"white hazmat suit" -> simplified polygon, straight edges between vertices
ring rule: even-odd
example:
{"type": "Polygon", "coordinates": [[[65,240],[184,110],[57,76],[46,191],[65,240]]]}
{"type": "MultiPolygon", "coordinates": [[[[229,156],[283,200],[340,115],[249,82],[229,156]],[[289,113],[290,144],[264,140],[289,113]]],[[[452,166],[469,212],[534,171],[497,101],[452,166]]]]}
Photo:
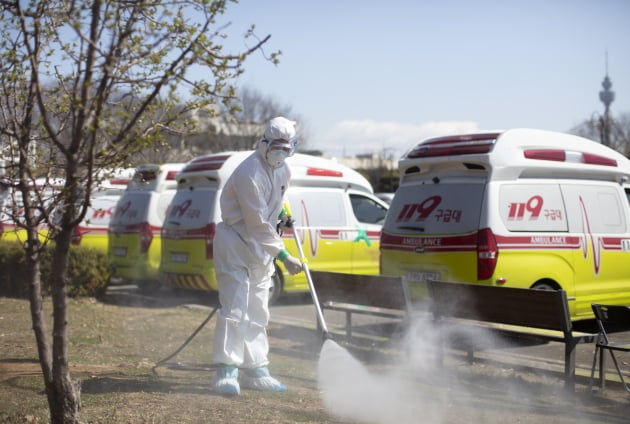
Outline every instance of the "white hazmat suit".
{"type": "Polygon", "coordinates": [[[268,300],[271,278],[274,272],[273,258],[284,261],[288,271],[294,273],[301,271],[301,263],[286,251],[282,240],[276,231],[276,227],[290,181],[290,171],[283,159],[293,151],[295,133],[294,122],[279,116],[270,121],[256,150],[237,167],[226,183],[220,198],[222,221],[217,226],[214,242],[214,266],[219,288],[219,297],[221,308],[218,315],[213,346],[213,361],[224,365],[217,372],[213,381],[214,389],[223,394],[239,394],[238,367],[245,369],[242,384],[250,388],[283,392],[287,387],[270,376],[267,369],[269,348],[266,331],[269,318],[268,300]],[[285,153],[278,155],[271,151],[277,149],[285,153]]]}

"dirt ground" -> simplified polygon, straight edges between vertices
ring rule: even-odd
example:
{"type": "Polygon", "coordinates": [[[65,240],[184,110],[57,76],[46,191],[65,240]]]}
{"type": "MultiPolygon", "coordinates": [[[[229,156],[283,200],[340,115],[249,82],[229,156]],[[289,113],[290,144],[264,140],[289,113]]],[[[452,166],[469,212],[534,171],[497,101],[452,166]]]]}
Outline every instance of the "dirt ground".
{"type": "MultiPolygon", "coordinates": [[[[82,299],[70,301],[70,358],[72,376],[82,381],[82,402],[81,421],[85,423],[440,423],[630,423],[630,395],[617,386],[609,386],[605,391],[590,391],[584,381],[579,382],[574,394],[565,392],[560,376],[553,373],[479,360],[470,366],[461,355],[449,355],[442,370],[423,357],[402,351],[396,343],[365,343],[349,345],[339,342],[330,350],[323,350],[320,336],[312,330],[277,324],[269,326],[271,372],[288,386],[288,393],[269,393],[245,391],[237,398],[218,397],[209,387],[212,371],[209,364],[213,321],[203,328],[184,350],[164,366],[154,368],[157,362],[173,353],[207,316],[209,309],[169,305],[167,301],[149,304],[139,302],[100,302],[82,299]]],[[[23,300],[0,298],[0,423],[47,423],[47,407],[30,322],[28,303],[23,300]]]]}

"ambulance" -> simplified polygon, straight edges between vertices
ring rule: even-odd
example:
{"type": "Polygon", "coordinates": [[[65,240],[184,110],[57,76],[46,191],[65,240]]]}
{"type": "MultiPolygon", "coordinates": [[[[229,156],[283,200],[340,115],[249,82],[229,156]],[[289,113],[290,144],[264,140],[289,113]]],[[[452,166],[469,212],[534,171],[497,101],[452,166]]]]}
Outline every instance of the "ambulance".
{"type": "MultiPolygon", "coordinates": [[[[291,185],[287,192],[287,197],[296,222],[295,227],[310,269],[362,274],[378,274],[379,234],[389,205],[374,196],[372,186],[362,175],[350,168],[328,159],[302,154],[297,154],[287,159],[292,175],[291,185]]],[[[170,204],[162,232],[162,257],[160,270],[163,284],[176,287],[207,291],[218,290],[213,267],[213,239],[216,225],[221,219],[219,200],[224,184],[237,167],[252,151],[215,154],[198,157],[189,162],[177,176],[177,191],[170,204]]],[[[291,277],[281,263],[276,263],[276,273],[273,278],[270,297],[272,303],[284,292],[308,291],[308,283],[303,272],[291,277]]],[[[293,233],[289,231],[282,235],[285,246],[292,256],[299,257],[293,233]]]]}
{"type": "Polygon", "coordinates": [[[400,184],[392,201],[381,237],[381,274],[402,276],[409,282],[439,280],[509,287],[566,290],[573,321],[592,318],[591,303],[630,304],[630,185],[630,161],[618,152],[593,141],[572,135],[531,129],[512,130],[441,137],[420,142],[399,161],[400,184]]]}
{"type": "Polygon", "coordinates": [[[183,167],[184,163],[150,164],[139,166],[124,192],[117,201],[115,209],[108,226],[108,255],[112,264],[113,279],[136,283],[140,288],[149,288],[157,286],[159,277],[159,267],[161,255],[161,229],[168,206],[176,191],[177,183],[175,176],[183,167]]]}
{"type": "MultiPolygon", "coordinates": [[[[8,179],[0,179],[0,239],[4,241],[16,241],[23,243],[27,237],[26,231],[22,225],[25,219],[24,215],[25,211],[22,199],[22,194],[16,187],[16,183],[8,179]]],[[[34,184],[38,193],[33,198],[32,202],[35,208],[35,215],[37,219],[41,209],[49,209],[56,200],[56,197],[63,188],[65,180],[57,178],[37,178],[34,184]]],[[[38,239],[43,243],[47,242],[49,238],[49,228],[46,222],[42,219],[39,223],[37,230],[38,234],[38,239]]]]}
{"type": "Polygon", "coordinates": [[[118,169],[111,171],[104,171],[98,175],[98,184],[94,189],[90,197],[90,203],[84,219],[75,229],[72,238],[72,244],[78,246],[93,248],[107,252],[108,248],[108,229],[111,218],[113,216],[116,205],[132,178],[135,172],[135,168],[128,168],[124,169],[118,169]]]}

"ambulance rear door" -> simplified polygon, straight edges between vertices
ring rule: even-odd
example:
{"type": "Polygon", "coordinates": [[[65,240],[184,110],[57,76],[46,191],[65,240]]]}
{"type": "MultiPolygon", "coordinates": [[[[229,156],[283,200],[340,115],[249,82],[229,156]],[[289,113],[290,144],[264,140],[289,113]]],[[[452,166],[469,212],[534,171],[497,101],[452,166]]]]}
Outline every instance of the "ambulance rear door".
{"type": "Polygon", "coordinates": [[[162,234],[162,260],[160,269],[170,284],[186,288],[205,290],[216,289],[213,267],[213,239],[217,223],[220,218],[218,201],[219,190],[217,181],[200,175],[195,176],[187,176],[184,182],[181,182],[175,195],[170,203],[164,223],[162,234]]]}
{"type": "Polygon", "coordinates": [[[117,203],[120,198],[120,195],[99,195],[92,198],[84,219],[76,228],[72,240],[73,244],[95,248],[107,252],[108,244],[108,229],[111,218],[113,216],[117,203]]]}
{"type": "Polygon", "coordinates": [[[481,213],[486,189],[486,179],[471,177],[446,177],[418,180],[400,186],[389,208],[381,240],[381,273],[385,275],[402,275],[412,282],[418,281],[439,280],[466,282],[477,281],[477,244],[481,213]]]}

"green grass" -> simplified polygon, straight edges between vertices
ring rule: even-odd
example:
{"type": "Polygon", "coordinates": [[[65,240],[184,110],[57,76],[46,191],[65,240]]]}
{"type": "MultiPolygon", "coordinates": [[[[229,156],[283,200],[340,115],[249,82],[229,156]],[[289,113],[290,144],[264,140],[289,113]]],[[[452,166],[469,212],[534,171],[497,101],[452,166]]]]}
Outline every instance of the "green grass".
{"type": "MultiPolygon", "coordinates": [[[[72,377],[82,381],[82,400],[81,421],[87,423],[187,423],[220,422],[244,423],[253,422],[281,423],[300,422],[308,423],[335,422],[324,410],[320,402],[316,381],[316,355],[311,354],[319,348],[317,338],[294,341],[271,339],[271,371],[290,387],[289,392],[280,394],[246,391],[238,398],[227,398],[215,395],[209,388],[212,371],[189,371],[159,367],[153,372],[156,363],[174,352],[210,313],[202,308],[122,306],[98,302],[91,299],[69,300],[69,352],[72,377]]],[[[48,410],[31,326],[28,301],[0,297],[0,423],[48,423],[48,410]]],[[[172,360],[195,364],[210,364],[214,319],[172,360]]],[[[50,306],[47,302],[45,316],[50,319],[50,306]]],[[[270,332],[277,331],[270,325],[270,332]]]]}
{"type": "MultiPolygon", "coordinates": [[[[157,362],[174,352],[208,315],[209,310],[172,305],[167,302],[105,303],[87,299],[69,300],[69,351],[71,375],[82,382],[82,398],[81,422],[86,424],[117,423],[185,424],[208,423],[330,423],[353,422],[336,419],[324,407],[317,381],[317,370],[321,341],[316,331],[272,323],[269,327],[271,372],[290,389],[285,393],[269,393],[244,390],[240,397],[230,398],[215,395],[209,386],[213,371],[175,369],[162,366],[152,371],[157,362]]],[[[471,366],[458,355],[448,355],[444,370],[416,356],[416,352],[396,349],[394,345],[371,343],[344,345],[371,375],[357,385],[352,375],[341,375],[348,394],[360,396],[367,391],[362,407],[379,408],[391,400],[387,390],[375,398],[370,391],[380,384],[382,376],[401,384],[409,390],[403,393],[405,402],[398,408],[415,422],[448,424],[489,423],[549,424],[624,423],[630,415],[630,405],[626,391],[614,388],[593,395],[584,385],[571,395],[562,392],[562,379],[553,374],[489,361],[480,361],[471,366]]],[[[30,320],[28,301],[0,297],[0,423],[48,423],[48,408],[30,320]]],[[[170,361],[201,365],[210,363],[214,318],[181,353],[170,361]]],[[[50,320],[51,306],[48,300],[43,314],[50,320]]]]}

